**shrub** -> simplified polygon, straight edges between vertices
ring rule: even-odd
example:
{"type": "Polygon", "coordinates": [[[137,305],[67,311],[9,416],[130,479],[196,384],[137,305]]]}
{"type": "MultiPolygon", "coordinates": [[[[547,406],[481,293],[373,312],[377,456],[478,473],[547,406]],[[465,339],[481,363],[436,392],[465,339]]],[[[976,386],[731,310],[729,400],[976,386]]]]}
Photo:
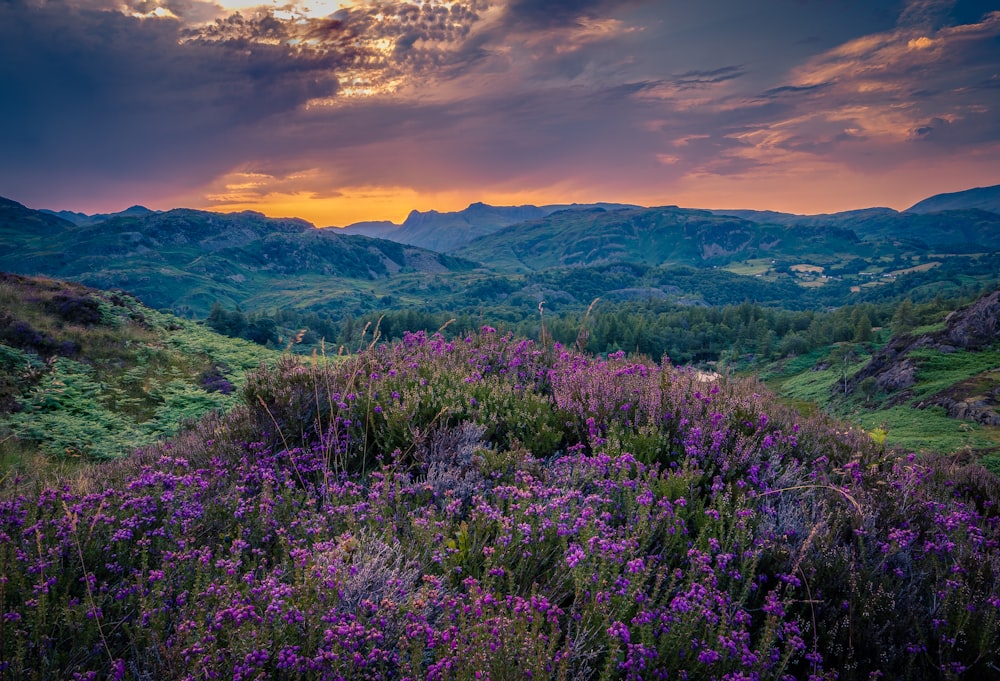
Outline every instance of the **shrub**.
{"type": "Polygon", "coordinates": [[[749,380],[709,380],[691,371],[617,355],[600,360],[483,331],[453,342],[421,333],[337,362],[286,360],[252,373],[241,393],[243,403],[226,415],[211,415],[187,432],[49,490],[13,475],[0,482],[0,677],[5,678],[235,678],[502,679],[543,678],[833,679],[986,677],[1000,664],[1000,516],[983,468],[959,478],[949,468],[886,450],[866,434],[823,418],[802,419],[749,380]]]}

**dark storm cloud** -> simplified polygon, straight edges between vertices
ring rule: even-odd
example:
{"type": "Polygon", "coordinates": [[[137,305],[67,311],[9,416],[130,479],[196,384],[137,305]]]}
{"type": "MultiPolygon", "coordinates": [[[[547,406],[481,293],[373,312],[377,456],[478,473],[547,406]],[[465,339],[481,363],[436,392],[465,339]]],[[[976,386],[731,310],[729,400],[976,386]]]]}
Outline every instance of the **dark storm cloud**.
{"type": "Polygon", "coordinates": [[[274,19],[233,17],[215,29],[216,39],[208,40],[186,33],[174,19],[138,19],[116,12],[74,8],[64,3],[31,4],[17,1],[0,3],[0,104],[0,146],[5,160],[0,168],[0,185],[29,197],[40,177],[58,177],[63,171],[77,173],[83,192],[107,180],[167,175],[196,183],[214,175],[231,163],[225,156],[248,142],[241,136],[276,116],[292,111],[309,99],[336,91],[335,68],[343,57],[260,42],[262,37],[282,37],[283,26],[274,19]]]}
{"type": "Polygon", "coordinates": [[[28,3],[0,1],[0,88],[11,95],[0,100],[0,194],[51,207],[80,207],[76,199],[141,186],[147,194],[209,196],[214,205],[266,202],[270,194],[334,197],[345,187],[396,187],[419,192],[521,190],[560,186],[588,187],[603,196],[656,193],[686,178],[750,178],[760,169],[776,177],[813,162],[854,172],[899,167],[918,159],[977,153],[1000,139],[997,92],[999,17],[981,12],[981,3],[948,0],[736,1],[701,4],[602,0],[461,0],[457,2],[357,2],[326,17],[307,17],[295,8],[235,13],[199,0],[128,0],[133,13],[167,12],[169,17],[140,19],[99,7],[108,0],[28,3]],[[44,198],[59,195],[62,206],[44,198]]]}
{"type": "Polygon", "coordinates": [[[714,84],[736,79],[746,74],[743,66],[726,66],[720,68],[704,71],[695,70],[682,73],[675,77],[674,82],[681,86],[702,86],[708,84],[714,84]]]}

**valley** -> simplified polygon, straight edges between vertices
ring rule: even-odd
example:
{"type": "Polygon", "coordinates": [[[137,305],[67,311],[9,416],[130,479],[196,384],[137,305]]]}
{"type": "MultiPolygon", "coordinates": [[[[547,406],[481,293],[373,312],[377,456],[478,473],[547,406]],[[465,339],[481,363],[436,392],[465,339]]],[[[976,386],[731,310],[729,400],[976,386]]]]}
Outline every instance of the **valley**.
{"type": "Polygon", "coordinates": [[[307,354],[318,347],[358,349],[376,327],[383,340],[399,339],[407,331],[443,332],[455,338],[486,323],[537,339],[543,337],[602,353],[624,350],[715,369],[759,373],[790,400],[807,400],[870,429],[886,420],[896,444],[921,449],[971,448],[989,453],[996,444],[991,425],[953,417],[975,411],[924,405],[917,419],[937,418],[936,439],[915,424],[908,436],[909,410],[898,397],[870,393],[862,400],[837,395],[833,385],[908,326],[891,322],[901,304],[924,306],[921,324],[939,324],[951,310],[1000,284],[1000,215],[989,190],[971,190],[900,211],[875,208],[814,217],[772,212],[704,210],[607,204],[498,207],[477,203],[454,213],[413,211],[403,224],[377,223],[319,229],[302,220],[268,218],[256,213],[219,214],[185,209],[158,212],[135,206],[122,213],[92,216],[34,210],[8,200],[0,200],[0,270],[65,278],[101,288],[123,289],[153,308],[204,321],[221,333],[307,354]],[[848,355],[846,366],[830,370],[828,357],[848,355]]]}
{"type": "Polygon", "coordinates": [[[1000,252],[990,238],[994,217],[932,214],[941,234],[862,236],[835,223],[798,226],[674,208],[578,207],[504,226],[485,205],[495,223],[449,253],[252,214],[130,210],[128,215],[60,217],[2,202],[0,267],[26,272],[0,274],[0,679],[122,678],[481,678],[643,678],[642,669],[683,669],[689,678],[935,678],[943,671],[987,677],[1000,665],[996,562],[1000,489],[1000,252]],[[957,231],[976,241],[944,242],[957,231]]]}

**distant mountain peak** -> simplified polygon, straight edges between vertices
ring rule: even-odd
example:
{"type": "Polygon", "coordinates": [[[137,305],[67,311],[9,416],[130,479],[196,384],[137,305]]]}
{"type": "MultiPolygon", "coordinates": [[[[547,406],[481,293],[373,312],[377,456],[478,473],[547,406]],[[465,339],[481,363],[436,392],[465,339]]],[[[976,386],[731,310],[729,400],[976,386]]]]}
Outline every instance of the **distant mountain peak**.
{"type": "Polygon", "coordinates": [[[162,212],[160,211],[155,211],[140,205],[134,205],[124,210],[116,213],[98,214],[89,215],[82,212],[64,210],[62,211],[55,211],[41,208],[40,212],[55,216],[68,221],[78,226],[86,226],[96,224],[117,217],[142,217],[162,212]]]}
{"type": "Polygon", "coordinates": [[[1000,184],[986,187],[979,187],[957,192],[945,193],[934,195],[919,202],[904,211],[908,213],[927,213],[948,210],[966,210],[977,209],[996,213],[1000,213],[1000,184]]]}

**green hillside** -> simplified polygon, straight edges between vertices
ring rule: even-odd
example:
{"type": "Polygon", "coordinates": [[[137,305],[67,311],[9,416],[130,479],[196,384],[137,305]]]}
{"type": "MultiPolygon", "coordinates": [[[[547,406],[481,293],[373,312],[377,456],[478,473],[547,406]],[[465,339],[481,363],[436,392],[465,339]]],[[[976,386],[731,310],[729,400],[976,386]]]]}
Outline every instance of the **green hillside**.
{"type": "MultiPolygon", "coordinates": [[[[473,264],[457,258],[393,242],[341,234],[336,230],[319,230],[299,219],[271,219],[252,212],[221,214],[183,209],[138,215],[120,215],[98,223],[75,225],[43,212],[30,210],[13,202],[6,202],[0,218],[0,269],[26,274],[59,277],[103,288],[123,288],[150,305],[204,317],[216,300],[231,306],[239,304],[254,306],[254,296],[268,295],[287,286],[294,290],[299,284],[286,280],[312,276],[312,289],[352,289],[353,283],[378,281],[406,271],[431,275],[472,269],[473,264]]],[[[286,300],[295,297],[291,290],[286,300]]]]}
{"type": "Polygon", "coordinates": [[[852,252],[858,239],[848,231],[822,228],[791,230],[732,217],[716,216],[709,212],[669,207],[664,208],[613,210],[596,209],[556,212],[543,219],[512,227],[478,239],[455,253],[465,258],[525,270],[622,262],[650,265],[683,264],[698,266],[724,265],[736,260],[792,253],[801,257],[817,254],[852,252]]]}
{"type": "Polygon", "coordinates": [[[349,317],[413,311],[524,323],[535,317],[540,302],[552,313],[583,313],[595,298],[611,301],[663,301],[686,305],[736,304],[745,300],[792,309],[822,309],[852,304],[965,295],[996,283],[1000,274],[997,215],[977,210],[913,215],[875,208],[827,216],[802,216],[736,210],[744,217],[671,207],[649,209],[625,206],[499,207],[476,204],[456,213],[419,213],[396,231],[444,245],[460,232],[448,255],[400,243],[322,229],[297,219],[270,219],[253,212],[223,214],[181,209],[157,213],[137,209],[105,217],[75,215],[76,223],[8,201],[0,202],[0,267],[23,274],[53,276],[100,287],[125,289],[151,307],[203,319],[217,303],[226,310],[273,315],[280,311],[319,315],[338,325],[349,317]],[[484,231],[490,233],[454,251],[464,240],[484,231]],[[553,211],[541,219],[515,222],[540,212],[553,211]]]}
{"type": "Polygon", "coordinates": [[[940,311],[929,319],[918,319],[914,308],[906,302],[897,309],[894,319],[897,333],[891,338],[879,333],[873,343],[845,343],[824,347],[791,359],[785,359],[761,369],[762,376],[781,395],[803,405],[816,405],[870,430],[879,430],[890,444],[915,451],[971,452],[1000,473],[1000,288],[955,312],[940,311]]]}
{"type": "Polygon", "coordinates": [[[148,309],[126,294],[105,292],[65,282],[0,273],[0,457],[10,463],[39,450],[58,457],[104,458],[118,456],[177,431],[182,422],[199,417],[211,410],[226,410],[234,404],[234,392],[243,383],[245,371],[277,357],[277,353],[252,343],[223,337],[191,321],[148,309]]]}

